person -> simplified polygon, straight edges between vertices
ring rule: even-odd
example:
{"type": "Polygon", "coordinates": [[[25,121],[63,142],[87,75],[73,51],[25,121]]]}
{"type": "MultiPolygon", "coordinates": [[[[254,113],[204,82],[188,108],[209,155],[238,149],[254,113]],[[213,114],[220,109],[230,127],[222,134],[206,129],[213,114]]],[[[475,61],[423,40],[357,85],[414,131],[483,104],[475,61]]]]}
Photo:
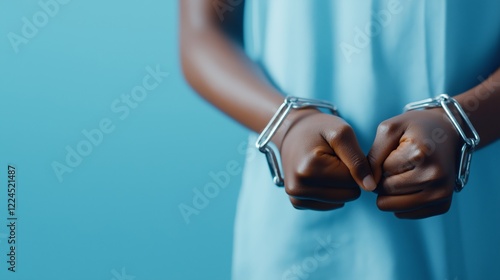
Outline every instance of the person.
{"type": "Polygon", "coordinates": [[[500,196],[498,177],[500,102],[500,2],[492,0],[478,2],[460,1],[408,1],[386,0],[356,1],[262,0],[181,0],[180,5],[180,46],[183,71],[188,82],[206,100],[254,132],[249,136],[249,151],[255,150],[255,141],[283,102],[285,96],[305,97],[328,101],[336,105],[340,114],[336,116],[314,108],[292,110],[271,140],[281,156],[285,189],[274,187],[264,155],[247,158],[236,218],[232,279],[492,279],[497,272],[496,262],[500,257],[500,229],[496,222],[500,217],[497,206],[500,196]],[[464,142],[442,108],[401,112],[408,103],[436,96],[442,92],[453,96],[465,111],[481,139],[472,160],[470,181],[461,193],[454,194],[461,148],[464,142]]]}

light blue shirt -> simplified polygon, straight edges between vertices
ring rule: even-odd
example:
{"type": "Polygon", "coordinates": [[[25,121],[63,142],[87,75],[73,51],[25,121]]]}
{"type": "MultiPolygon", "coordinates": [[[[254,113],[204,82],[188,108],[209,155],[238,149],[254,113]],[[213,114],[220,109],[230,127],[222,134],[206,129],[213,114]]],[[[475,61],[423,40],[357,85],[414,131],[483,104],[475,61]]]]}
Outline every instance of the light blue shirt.
{"type": "MultiPolygon", "coordinates": [[[[480,83],[500,66],[500,1],[415,1],[377,0],[373,1],[247,0],[245,34],[247,52],[252,59],[261,65],[275,85],[285,94],[331,101],[337,106],[342,117],[352,125],[365,152],[369,150],[379,123],[401,113],[405,104],[444,93],[456,95],[480,83]]],[[[500,259],[500,210],[500,184],[498,180],[500,144],[496,143],[474,154],[470,180],[463,192],[455,195],[450,211],[444,215],[417,221],[401,220],[376,208],[376,194],[366,193],[340,210],[322,212],[294,210],[284,190],[273,185],[265,159],[262,155],[253,152],[256,137],[252,134],[249,141],[249,150],[237,212],[233,269],[233,278],[237,280],[248,279],[419,279],[494,279],[500,259]]]]}

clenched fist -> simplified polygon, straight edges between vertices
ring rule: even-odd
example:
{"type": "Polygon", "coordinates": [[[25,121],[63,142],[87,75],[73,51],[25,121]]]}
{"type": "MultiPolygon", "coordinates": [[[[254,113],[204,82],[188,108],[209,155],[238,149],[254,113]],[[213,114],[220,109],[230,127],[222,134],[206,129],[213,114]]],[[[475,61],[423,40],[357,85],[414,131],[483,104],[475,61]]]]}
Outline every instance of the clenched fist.
{"type": "Polygon", "coordinates": [[[279,147],[282,161],[285,184],[285,189],[294,207],[299,209],[330,210],[342,207],[346,202],[354,200],[360,196],[359,186],[367,190],[374,190],[376,186],[369,164],[357,141],[353,129],[342,119],[336,116],[325,114],[315,110],[298,110],[279,147]]]}
{"type": "Polygon", "coordinates": [[[429,110],[415,111],[409,111],[385,121],[379,125],[375,140],[368,156],[369,161],[378,185],[376,192],[378,193],[377,204],[380,210],[394,212],[397,217],[411,219],[424,218],[445,213],[449,210],[455,185],[457,173],[457,163],[460,147],[459,143],[460,137],[442,109],[438,108],[429,110]]]}

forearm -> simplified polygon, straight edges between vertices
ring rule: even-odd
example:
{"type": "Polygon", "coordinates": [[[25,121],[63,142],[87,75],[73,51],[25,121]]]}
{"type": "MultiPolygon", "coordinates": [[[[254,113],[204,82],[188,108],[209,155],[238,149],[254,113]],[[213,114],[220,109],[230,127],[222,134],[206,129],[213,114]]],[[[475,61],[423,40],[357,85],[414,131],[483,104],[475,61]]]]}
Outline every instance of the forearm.
{"type": "MultiPolygon", "coordinates": [[[[216,19],[211,18],[205,14],[216,11],[204,11],[202,17],[196,16],[199,5],[203,6],[199,0],[181,0],[181,7],[181,53],[183,70],[187,80],[194,89],[205,99],[228,115],[252,130],[257,132],[261,132],[283,101],[283,96],[266,78],[261,69],[248,58],[240,45],[234,42],[229,35],[224,32],[220,22],[216,19]]],[[[277,139],[284,135],[284,129],[278,133],[277,139]]]]}
{"type": "Polygon", "coordinates": [[[500,137],[500,68],[491,75],[491,76],[475,87],[455,97],[469,117],[473,125],[481,138],[479,146],[481,148],[499,139],[500,137]]]}

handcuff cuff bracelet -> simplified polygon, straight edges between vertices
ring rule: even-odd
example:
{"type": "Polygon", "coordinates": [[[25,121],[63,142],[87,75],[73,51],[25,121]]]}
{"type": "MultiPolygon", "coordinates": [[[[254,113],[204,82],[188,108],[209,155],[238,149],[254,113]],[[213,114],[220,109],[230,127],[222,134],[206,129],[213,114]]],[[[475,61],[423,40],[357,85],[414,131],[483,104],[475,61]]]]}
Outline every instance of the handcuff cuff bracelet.
{"type": "Polygon", "coordinates": [[[259,136],[255,144],[259,151],[265,154],[274,184],[278,186],[284,186],[284,179],[281,171],[276,153],[269,145],[269,143],[292,109],[315,108],[320,108],[327,109],[334,115],[338,115],[336,107],[330,103],[323,101],[311,99],[290,96],[287,97],[259,136]]]}
{"type": "MultiPolygon", "coordinates": [[[[472,155],[480,141],[480,137],[459,103],[453,98],[446,94],[442,94],[434,98],[430,98],[415,102],[408,103],[404,108],[404,112],[421,109],[442,108],[464,142],[461,150],[459,166],[456,181],[455,192],[460,192],[465,186],[468,180],[472,155]],[[448,105],[452,105],[465,123],[472,134],[472,137],[468,137],[448,105]]],[[[330,103],[324,101],[288,96],[284,101],[257,139],[256,146],[266,157],[274,184],[278,186],[284,186],[284,181],[276,153],[269,145],[271,139],[282,124],[292,109],[300,109],[314,107],[328,109],[334,115],[339,115],[336,107],[330,103]]]]}
{"type": "Polygon", "coordinates": [[[480,138],[477,132],[459,103],[453,98],[446,94],[442,94],[434,98],[430,98],[407,104],[404,108],[404,112],[419,109],[427,109],[440,107],[443,108],[447,116],[461,137],[464,143],[461,149],[460,159],[456,181],[455,192],[460,192],[465,186],[468,180],[472,155],[475,149],[480,142],[480,138]],[[451,104],[459,114],[467,127],[472,134],[472,137],[468,137],[460,124],[449,107],[451,104]]]}

